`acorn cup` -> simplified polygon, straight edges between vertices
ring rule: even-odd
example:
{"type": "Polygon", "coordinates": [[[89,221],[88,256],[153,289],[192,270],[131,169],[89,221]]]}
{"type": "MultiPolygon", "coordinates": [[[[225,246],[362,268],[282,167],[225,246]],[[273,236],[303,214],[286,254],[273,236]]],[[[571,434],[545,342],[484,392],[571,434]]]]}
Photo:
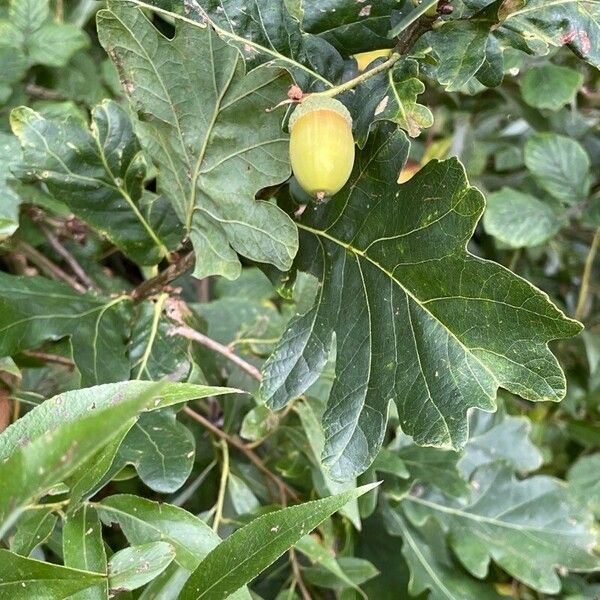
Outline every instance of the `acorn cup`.
{"type": "Polygon", "coordinates": [[[352,171],[355,153],[354,141],[352,133],[352,118],[346,107],[340,102],[332,98],[321,96],[310,96],[296,108],[289,121],[290,137],[290,159],[293,172],[300,186],[314,198],[321,200],[338,192],[346,183],[352,171]]]}

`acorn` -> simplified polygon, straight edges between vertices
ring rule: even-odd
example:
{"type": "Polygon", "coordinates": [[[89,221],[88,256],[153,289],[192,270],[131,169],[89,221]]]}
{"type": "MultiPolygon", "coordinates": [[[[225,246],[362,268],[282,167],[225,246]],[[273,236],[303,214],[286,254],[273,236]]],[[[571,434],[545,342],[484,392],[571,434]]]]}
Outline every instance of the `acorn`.
{"type": "Polygon", "coordinates": [[[300,186],[313,197],[320,200],[327,196],[332,196],[342,188],[349,178],[353,167],[355,152],[354,141],[352,133],[352,119],[348,110],[341,102],[329,97],[316,95],[310,96],[297,107],[291,116],[289,123],[290,135],[290,159],[293,172],[300,186]]]}
{"type": "Polygon", "coordinates": [[[357,61],[357,67],[359,72],[363,72],[369,64],[378,58],[382,57],[387,58],[391,55],[392,50],[388,48],[389,49],[381,49],[365,52],[359,53],[352,56],[357,61]]]}

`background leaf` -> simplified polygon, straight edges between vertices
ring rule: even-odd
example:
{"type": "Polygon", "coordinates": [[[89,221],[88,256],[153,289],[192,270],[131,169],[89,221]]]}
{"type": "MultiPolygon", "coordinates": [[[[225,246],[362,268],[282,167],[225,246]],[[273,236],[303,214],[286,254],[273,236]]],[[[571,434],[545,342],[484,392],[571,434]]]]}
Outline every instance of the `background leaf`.
{"type": "Polygon", "coordinates": [[[532,68],[526,72],[522,80],[522,91],[523,99],[531,106],[541,109],[559,110],[563,106],[573,101],[583,82],[583,76],[574,69],[548,64],[532,68]]]}
{"type": "Polygon", "coordinates": [[[539,134],[529,139],[525,147],[525,163],[534,176],[539,185],[554,197],[567,205],[572,205],[580,201],[587,196],[590,184],[589,177],[590,162],[586,152],[577,141],[557,134],[539,134]]]}
{"type": "Polygon", "coordinates": [[[402,552],[410,567],[411,575],[409,590],[412,595],[417,595],[429,589],[429,600],[439,600],[451,598],[463,598],[467,600],[499,600],[503,597],[496,593],[493,588],[473,579],[466,578],[460,571],[450,554],[446,549],[440,527],[433,522],[428,522],[417,528],[413,526],[397,512],[389,510],[384,512],[390,532],[403,538],[402,552]]]}
{"type": "Polygon", "coordinates": [[[595,454],[585,456],[578,460],[570,469],[567,476],[572,492],[579,498],[583,504],[588,506],[596,515],[600,515],[600,454],[595,454]]]}
{"type": "Polygon", "coordinates": [[[12,166],[19,162],[20,156],[18,141],[12,136],[5,133],[0,133],[0,241],[12,235],[18,226],[19,220],[19,207],[21,203],[21,199],[17,191],[13,186],[15,182],[11,172],[12,166]]]}
{"type": "Polygon", "coordinates": [[[523,193],[511,188],[504,188],[488,196],[483,221],[486,232],[512,247],[518,248],[541,245],[555,235],[564,223],[555,207],[549,202],[541,200],[532,195],[523,193]]]}
{"type": "Polygon", "coordinates": [[[10,544],[10,550],[15,553],[27,557],[31,554],[34,549],[47,540],[51,534],[57,522],[57,517],[54,513],[51,507],[47,509],[42,508],[26,512],[19,520],[18,526],[10,544]]]}
{"type": "Polygon", "coordinates": [[[517,473],[528,473],[539,469],[542,465],[543,460],[541,452],[532,442],[530,438],[532,426],[528,418],[508,416],[502,407],[495,413],[474,412],[470,417],[469,425],[470,435],[463,454],[460,458],[459,467],[465,477],[469,478],[478,467],[498,461],[504,461],[517,473]]]}
{"type": "Polygon", "coordinates": [[[175,548],[176,554],[175,559],[181,566],[189,571],[193,571],[204,557],[220,542],[220,538],[203,521],[181,508],[163,503],[159,503],[143,498],[131,495],[118,495],[103,499],[98,507],[99,513],[104,522],[109,523],[116,522],[121,527],[130,544],[137,545],[163,540],[175,548]]]}
{"type": "MultiPolygon", "coordinates": [[[[53,429],[47,429],[40,435],[30,431],[27,438],[19,440],[19,446],[9,450],[0,466],[0,476],[5,483],[0,490],[0,531],[4,534],[27,505],[41,497],[54,486],[60,483],[84,462],[112,439],[132,426],[135,418],[153,399],[159,388],[155,383],[154,387],[112,406],[98,409],[94,412],[88,413],[70,422],[64,422],[53,429]]],[[[1,441],[10,434],[10,428],[0,436],[1,441]]],[[[3,449],[7,450],[6,444],[3,449]]]]}
{"type": "Polygon", "coordinates": [[[40,64],[55,67],[64,67],[73,55],[88,44],[88,39],[85,33],[79,28],[70,24],[60,24],[52,21],[50,13],[48,0],[9,0],[9,25],[14,28],[20,33],[19,42],[14,51],[23,53],[29,64],[40,64]]]}
{"type": "Polygon", "coordinates": [[[80,294],[61,282],[51,281],[42,277],[21,277],[1,272],[0,279],[2,294],[0,302],[0,355],[12,355],[21,351],[40,347],[45,342],[71,336],[76,363],[82,376],[83,385],[126,379],[130,370],[126,355],[126,341],[122,333],[128,329],[127,321],[131,315],[130,301],[124,296],[113,298],[102,297],[92,293],[80,294]]]}
{"type": "Polygon", "coordinates": [[[193,436],[185,426],[177,421],[175,414],[171,410],[167,409],[141,416],[127,435],[120,448],[117,459],[119,464],[133,464],[141,480],[150,488],[161,493],[170,493],[180,488],[187,479],[192,469],[195,453],[195,445],[193,436]]]}
{"type": "Polygon", "coordinates": [[[558,593],[561,585],[554,568],[560,563],[564,568],[582,571],[598,569],[599,561],[592,551],[595,544],[590,515],[583,515],[560,482],[544,476],[533,477],[523,481],[517,481],[506,466],[496,464],[480,468],[471,481],[474,492],[471,501],[466,506],[454,505],[434,495],[427,497],[407,496],[404,506],[415,526],[421,525],[433,514],[449,531],[450,544],[461,562],[475,577],[482,578],[488,573],[490,557],[515,577],[541,592],[558,593]]]}

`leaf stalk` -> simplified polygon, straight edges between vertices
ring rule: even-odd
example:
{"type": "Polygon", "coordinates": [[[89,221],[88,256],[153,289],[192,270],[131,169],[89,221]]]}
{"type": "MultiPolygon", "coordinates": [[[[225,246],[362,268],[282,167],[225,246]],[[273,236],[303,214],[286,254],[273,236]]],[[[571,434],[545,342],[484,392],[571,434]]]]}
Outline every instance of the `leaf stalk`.
{"type": "Polygon", "coordinates": [[[600,245],[600,227],[595,234],[587,256],[584,268],[579,296],[575,313],[575,320],[581,320],[585,315],[591,278],[593,270],[593,266],[598,249],[600,245]]]}

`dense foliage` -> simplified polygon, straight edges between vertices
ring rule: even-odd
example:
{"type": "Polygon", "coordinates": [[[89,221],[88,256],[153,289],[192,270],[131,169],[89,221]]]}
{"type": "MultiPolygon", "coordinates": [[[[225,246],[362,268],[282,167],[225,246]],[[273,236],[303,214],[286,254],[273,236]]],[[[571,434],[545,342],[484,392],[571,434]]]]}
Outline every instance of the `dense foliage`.
{"type": "MultiPolygon", "coordinates": [[[[600,597],[597,520],[600,516],[600,247],[600,0],[325,0],[0,0],[0,597],[13,600],[192,599],[422,598],[468,600],[565,598],[582,600],[600,597]],[[307,98],[336,98],[351,112],[356,156],[347,184],[332,197],[314,199],[291,175],[288,122],[295,105],[307,98]],[[372,61],[354,55],[382,49],[372,61]]],[[[304,135],[295,160],[336,148],[335,140],[312,140],[304,135]]]]}

